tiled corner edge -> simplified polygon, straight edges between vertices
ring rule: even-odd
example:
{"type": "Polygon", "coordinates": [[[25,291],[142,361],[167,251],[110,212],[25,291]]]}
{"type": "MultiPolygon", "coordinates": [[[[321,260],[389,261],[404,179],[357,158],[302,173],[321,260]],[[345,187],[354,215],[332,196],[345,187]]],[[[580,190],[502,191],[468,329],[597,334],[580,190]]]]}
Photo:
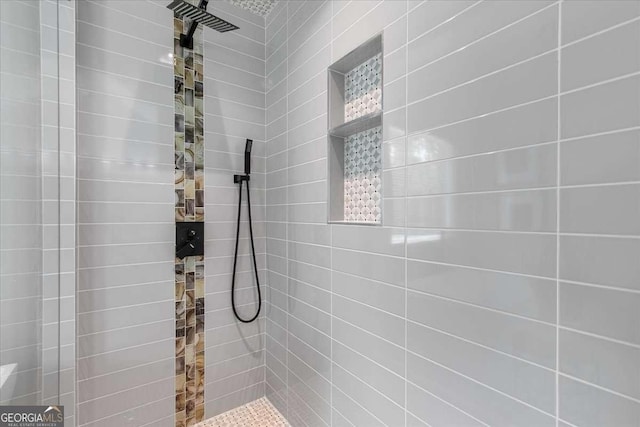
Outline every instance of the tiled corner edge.
{"type": "MultiPolygon", "coordinates": [[[[41,61],[40,66],[42,108],[41,113],[41,163],[42,173],[41,190],[42,212],[63,209],[64,214],[57,217],[57,221],[42,221],[42,242],[50,242],[42,249],[42,292],[41,385],[40,403],[44,405],[64,405],[65,425],[76,425],[76,302],[76,168],[75,164],[76,146],[76,111],[75,96],[61,98],[59,89],[63,81],[66,86],[76,87],[75,66],[61,68],[58,62],[45,67],[41,61]],[[44,90],[53,80],[56,91],[44,90]]],[[[75,64],[75,53],[76,33],[75,24],[76,4],[72,1],[50,1],[40,1],[40,59],[51,56],[64,58],[65,63],[75,64]],[[43,17],[57,17],[62,15],[70,16],[74,19],[58,20],[58,27],[45,24],[43,17]],[[57,44],[45,43],[45,39],[58,40],[57,44]]]]}

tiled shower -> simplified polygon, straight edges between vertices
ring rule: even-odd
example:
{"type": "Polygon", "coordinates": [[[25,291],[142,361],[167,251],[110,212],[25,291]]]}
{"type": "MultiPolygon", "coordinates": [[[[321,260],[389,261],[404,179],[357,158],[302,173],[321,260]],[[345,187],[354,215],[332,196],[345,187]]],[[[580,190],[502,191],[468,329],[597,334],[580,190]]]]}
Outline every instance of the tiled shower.
{"type": "Polygon", "coordinates": [[[166,8],[172,0],[1,0],[0,5],[1,242],[0,291],[0,415],[16,405],[64,405],[65,426],[389,426],[426,427],[471,426],[640,427],[640,1],[634,0],[371,0],[233,0],[187,1],[239,28],[222,33],[200,24],[193,34],[193,47],[181,46],[192,20],[166,8]],[[257,320],[246,324],[233,317],[230,289],[235,266],[235,304],[240,315],[250,317],[258,310],[246,192],[242,197],[237,263],[234,259],[239,192],[233,176],[243,170],[246,139],[252,139],[250,193],[255,260],[263,303],[257,320]],[[176,225],[203,223],[204,254],[176,257],[176,225]]]}

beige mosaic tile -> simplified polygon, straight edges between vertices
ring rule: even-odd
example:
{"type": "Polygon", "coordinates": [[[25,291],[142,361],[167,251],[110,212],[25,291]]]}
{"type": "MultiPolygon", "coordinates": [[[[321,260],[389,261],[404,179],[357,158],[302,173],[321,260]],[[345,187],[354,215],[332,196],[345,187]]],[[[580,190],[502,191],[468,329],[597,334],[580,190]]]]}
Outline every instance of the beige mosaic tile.
{"type": "MultiPolygon", "coordinates": [[[[188,29],[189,25],[184,19],[174,17],[174,92],[175,120],[174,124],[175,160],[175,222],[204,222],[204,168],[203,35],[201,27],[193,35],[193,50],[180,46],[180,35],[188,29]]],[[[175,386],[175,406],[176,420],[175,427],[190,427],[204,420],[204,390],[205,386],[204,339],[205,304],[204,281],[204,256],[190,256],[183,259],[175,258],[175,355],[176,359],[175,386]]],[[[188,0],[193,4],[197,0],[188,0]]]]}
{"type": "Polygon", "coordinates": [[[282,415],[271,403],[266,397],[264,397],[216,416],[198,424],[194,427],[291,427],[282,415]]]}

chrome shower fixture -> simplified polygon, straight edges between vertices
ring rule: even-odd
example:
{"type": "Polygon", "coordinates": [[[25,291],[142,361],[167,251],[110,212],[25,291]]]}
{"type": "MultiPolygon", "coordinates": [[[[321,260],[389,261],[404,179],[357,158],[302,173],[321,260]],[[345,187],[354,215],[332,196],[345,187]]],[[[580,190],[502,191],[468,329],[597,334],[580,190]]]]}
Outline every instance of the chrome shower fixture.
{"type": "Polygon", "coordinates": [[[180,39],[180,46],[193,49],[193,35],[196,29],[198,22],[217,31],[222,33],[239,29],[239,27],[224,20],[206,11],[208,0],[201,0],[198,8],[184,0],[175,0],[166,7],[174,11],[175,16],[179,18],[187,18],[193,20],[187,34],[181,34],[180,39]]]}

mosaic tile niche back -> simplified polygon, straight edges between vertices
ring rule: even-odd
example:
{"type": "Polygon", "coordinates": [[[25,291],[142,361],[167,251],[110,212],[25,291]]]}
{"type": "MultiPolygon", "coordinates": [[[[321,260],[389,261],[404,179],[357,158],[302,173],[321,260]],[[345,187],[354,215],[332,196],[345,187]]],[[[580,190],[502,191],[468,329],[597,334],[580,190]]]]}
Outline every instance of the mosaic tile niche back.
{"type": "MultiPolygon", "coordinates": [[[[188,30],[191,21],[174,17],[174,95],[175,117],[174,131],[175,151],[175,222],[204,221],[204,165],[203,36],[202,29],[198,28],[194,35],[193,49],[180,47],[180,34],[188,30]]],[[[193,426],[204,419],[204,390],[205,376],[204,341],[205,301],[204,256],[191,256],[175,260],[175,427],[193,426]]]]}
{"type": "Polygon", "coordinates": [[[382,108],[382,59],[381,53],[372,57],[352,70],[345,74],[345,116],[344,121],[347,122],[371,113],[379,112],[382,108]]]}
{"type": "MultiPolygon", "coordinates": [[[[381,218],[382,131],[380,127],[376,127],[348,136],[344,142],[344,220],[351,222],[368,222],[379,223],[381,218]]],[[[382,109],[382,71],[381,54],[378,54],[351,70],[345,76],[345,123],[366,115],[378,112],[382,109]]]]}

